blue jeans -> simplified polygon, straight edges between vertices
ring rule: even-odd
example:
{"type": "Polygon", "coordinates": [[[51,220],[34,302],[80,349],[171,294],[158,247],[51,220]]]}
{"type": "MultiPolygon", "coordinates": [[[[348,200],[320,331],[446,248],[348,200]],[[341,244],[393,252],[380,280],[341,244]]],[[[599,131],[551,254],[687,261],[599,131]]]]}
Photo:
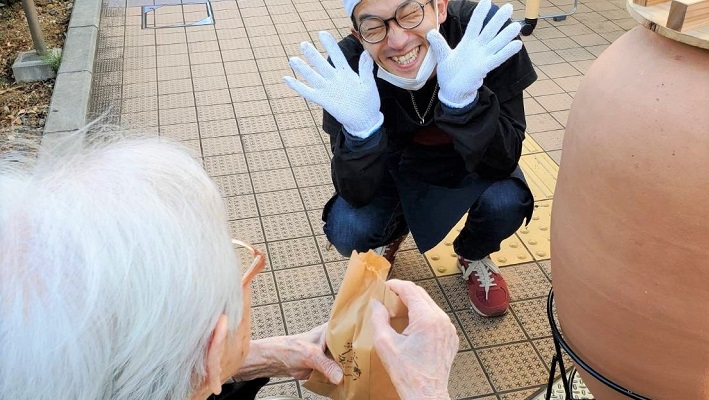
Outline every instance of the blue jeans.
{"type": "MultiPolygon", "coordinates": [[[[464,227],[454,242],[454,249],[457,254],[468,259],[475,260],[480,259],[500,249],[500,243],[515,232],[520,227],[533,200],[521,183],[511,178],[495,182],[483,192],[470,209],[464,227]]],[[[348,257],[353,250],[366,251],[389,243],[400,236],[406,234],[409,230],[396,192],[392,191],[375,198],[371,203],[356,209],[339,196],[335,198],[325,217],[324,231],[328,239],[341,255],[348,257]]]]}

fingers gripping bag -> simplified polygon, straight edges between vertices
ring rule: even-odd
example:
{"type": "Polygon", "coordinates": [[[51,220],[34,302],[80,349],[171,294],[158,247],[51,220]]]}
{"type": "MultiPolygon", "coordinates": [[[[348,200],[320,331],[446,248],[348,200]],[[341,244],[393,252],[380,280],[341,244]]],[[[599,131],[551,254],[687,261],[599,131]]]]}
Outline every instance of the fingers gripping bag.
{"type": "Polygon", "coordinates": [[[386,286],[385,282],[390,265],[386,259],[370,250],[366,253],[353,252],[349,261],[341,287],[335,299],[328,325],[326,336],[329,355],[341,366],[345,379],[338,385],[331,384],[326,377],[317,371],[313,372],[304,387],[318,394],[337,400],[399,400],[397,392],[374,349],[370,307],[370,300],[375,299],[383,303],[391,315],[390,324],[396,332],[401,333],[408,324],[408,311],[397,295],[386,286]]]}

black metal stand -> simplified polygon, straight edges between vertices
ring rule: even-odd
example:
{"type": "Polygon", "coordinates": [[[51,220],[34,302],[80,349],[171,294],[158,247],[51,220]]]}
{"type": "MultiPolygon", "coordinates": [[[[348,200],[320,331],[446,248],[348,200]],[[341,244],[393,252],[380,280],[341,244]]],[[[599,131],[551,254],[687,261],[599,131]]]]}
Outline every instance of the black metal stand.
{"type": "Polygon", "coordinates": [[[557,22],[565,20],[569,16],[573,14],[577,11],[578,5],[579,0],[575,0],[571,10],[566,13],[539,16],[533,19],[526,18],[523,20],[518,20],[518,22],[522,23],[521,33],[523,36],[527,36],[531,34],[535,28],[537,24],[538,19],[552,19],[557,22]]]}
{"type": "Polygon", "coordinates": [[[547,301],[547,314],[551,329],[555,348],[555,353],[552,359],[549,378],[547,386],[546,400],[550,400],[552,392],[557,363],[558,363],[565,394],[565,400],[574,400],[571,386],[573,382],[576,371],[575,367],[571,367],[569,377],[564,364],[561,349],[565,351],[577,366],[585,371],[600,382],[631,399],[636,400],[651,400],[650,398],[640,395],[613,382],[596,371],[582,360],[570,347],[563,338],[555,320],[553,311],[554,301],[553,288],[549,293],[547,301]]]}

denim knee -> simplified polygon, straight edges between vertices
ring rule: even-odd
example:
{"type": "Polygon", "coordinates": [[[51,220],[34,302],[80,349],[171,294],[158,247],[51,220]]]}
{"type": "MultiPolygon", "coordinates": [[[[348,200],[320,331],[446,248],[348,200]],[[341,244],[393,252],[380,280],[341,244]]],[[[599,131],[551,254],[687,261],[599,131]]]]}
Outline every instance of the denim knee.
{"type": "Polygon", "coordinates": [[[354,208],[339,196],[332,204],[325,218],[324,232],[328,239],[341,255],[346,257],[350,256],[353,250],[366,251],[384,245],[390,238],[392,230],[397,230],[397,220],[402,215],[398,203],[380,199],[360,208],[354,208]]]}
{"type": "Polygon", "coordinates": [[[529,217],[533,204],[533,199],[528,189],[519,182],[513,179],[509,179],[502,181],[496,182],[484,192],[470,210],[469,214],[464,227],[454,242],[454,248],[457,254],[472,260],[476,260],[500,249],[500,243],[515,232],[521,225],[525,217],[529,217]]]}
{"type": "Polygon", "coordinates": [[[497,182],[488,188],[480,197],[471,211],[475,214],[495,224],[500,231],[509,231],[513,232],[521,225],[524,218],[529,215],[533,203],[533,199],[528,189],[514,179],[509,179],[497,182]]]}

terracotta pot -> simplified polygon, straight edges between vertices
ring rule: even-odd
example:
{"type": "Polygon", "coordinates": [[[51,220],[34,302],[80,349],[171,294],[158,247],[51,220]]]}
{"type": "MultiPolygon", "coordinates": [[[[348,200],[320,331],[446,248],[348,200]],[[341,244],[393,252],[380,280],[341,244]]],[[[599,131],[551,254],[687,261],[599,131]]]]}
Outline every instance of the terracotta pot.
{"type": "MultiPolygon", "coordinates": [[[[613,43],[590,68],[574,98],[563,144],[563,157],[555,193],[551,232],[553,284],[560,326],[565,338],[580,357],[612,381],[651,399],[709,399],[709,203],[709,51],[671,40],[638,26],[613,43]]],[[[625,399],[582,372],[582,377],[597,399],[625,399]]]]}

